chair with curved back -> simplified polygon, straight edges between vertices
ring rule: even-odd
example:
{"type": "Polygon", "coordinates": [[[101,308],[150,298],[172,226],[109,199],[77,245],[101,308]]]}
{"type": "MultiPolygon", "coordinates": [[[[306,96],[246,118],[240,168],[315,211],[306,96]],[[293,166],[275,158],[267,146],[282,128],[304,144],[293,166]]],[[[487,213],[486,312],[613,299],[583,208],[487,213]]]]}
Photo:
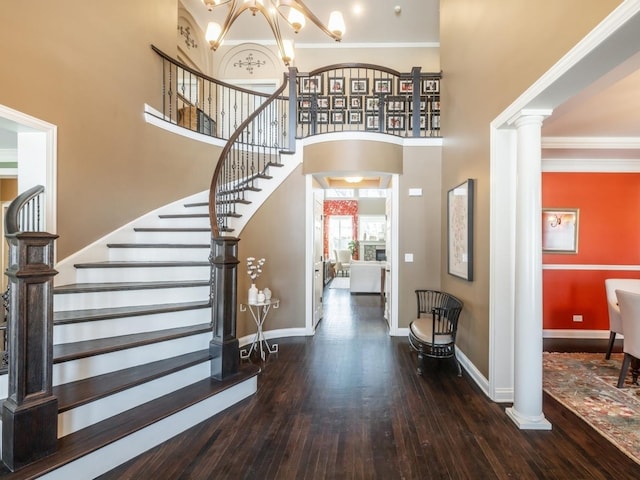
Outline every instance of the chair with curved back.
{"type": "Polygon", "coordinates": [[[350,250],[334,250],[336,265],[335,263],[336,274],[339,275],[349,276],[350,270],[350,265],[352,260],[352,256],[350,250]]]}
{"type": "Polygon", "coordinates": [[[622,388],[630,364],[633,359],[632,368],[632,380],[633,384],[637,384],[638,374],[638,363],[640,360],[640,294],[618,289],[616,293],[620,310],[624,335],[623,349],[624,357],[617,385],[618,388],[622,388]]]}
{"type": "Polygon", "coordinates": [[[422,374],[424,370],[424,357],[443,359],[454,358],[458,371],[458,376],[462,376],[462,370],[455,351],[455,343],[459,317],[463,307],[463,302],[449,293],[433,290],[415,290],[417,302],[417,318],[409,324],[409,342],[412,349],[418,352],[418,374],[422,374]]]}
{"type": "Polygon", "coordinates": [[[605,286],[608,308],[610,331],[609,344],[605,358],[610,359],[611,353],[615,342],[616,334],[624,334],[618,301],[616,294],[616,289],[640,293],[640,279],[618,278],[605,279],[605,286]]]}

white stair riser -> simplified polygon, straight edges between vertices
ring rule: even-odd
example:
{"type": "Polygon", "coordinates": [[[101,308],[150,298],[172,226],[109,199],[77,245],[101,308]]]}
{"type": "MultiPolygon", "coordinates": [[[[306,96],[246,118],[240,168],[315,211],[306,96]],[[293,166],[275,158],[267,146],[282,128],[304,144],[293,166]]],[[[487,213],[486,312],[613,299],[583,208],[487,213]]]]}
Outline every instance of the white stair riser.
{"type": "Polygon", "coordinates": [[[210,242],[202,242],[207,247],[189,248],[109,248],[109,260],[112,261],[207,261],[210,253],[210,242]]]}
{"type": "Polygon", "coordinates": [[[54,294],[54,311],[63,311],[121,307],[185,302],[196,301],[207,301],[210,293],[209,285],[203,286],[179,288],[163,288],[93,292],[54,294]]]}
{"type": "Polygon", "coordinates": [[[186,369],[114,394],[109,396],[62,413],[58,415],[58,437],[62,437],[110,417],[187,386],[210,376],[211,367],[209,362],[204,362],[186,369]]]}
{"type": "Polygon", "coordinates": [[[173,232],[155,231],[137,231],[135,234],[135,241],[141,243],[172,243],[176,244],[183,243],[194,243],[211,244],[211,232],[209,231],[200,232],[184,231],[173,232]]]}
{"type": "Polygon", "coordinates": [[[139,333],[175,328],[207,323],[211,321],[211,307],[185,310],[147,315],[127,316],[111,319],[74,323],[54,326],[53,337],[54,344],[60,344],[139,333]]]}
{"type": "Polygon", "coordinates": [[[159,218],[153,222],[153,227],[180,228],[210,228],[211,223],[209,217],[177,217],[159,218]]]}
{"type": "Polygon", "coordinates": [[[211,417],[255,393],[257,389],[257,377],[254,376],[244,382],[227,389],[218,394],[186,408],[145,428],[123,438],[40,477],[43,480],[64,480],[80,478],[95,478],[184,431],[211,417]]]}
{"type": "Polygon", "coordinates": [[[209,343],[212,337],[210,331],[200,334],[122,350],[54,364],[53,369],[53,385],[63,384],[139,365],[209,348],[209,343]]]}
{"type": "Polygon", "coordinates": [[[97,283],[132,282],[175,281],[190,281],[209,280],[211,268],[209,264],[202,266],[151,267],[120,267],[98,268],[84,268],[78,269],[77,278],[78,283],[97,283]]]}

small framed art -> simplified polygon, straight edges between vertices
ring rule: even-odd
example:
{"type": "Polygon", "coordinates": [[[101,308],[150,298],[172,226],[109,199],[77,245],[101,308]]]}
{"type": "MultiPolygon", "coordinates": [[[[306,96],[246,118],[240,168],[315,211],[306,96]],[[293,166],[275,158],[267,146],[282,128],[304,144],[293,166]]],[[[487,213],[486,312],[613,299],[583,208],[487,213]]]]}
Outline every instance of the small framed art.
{"type": "Polygon", "coordinates": [[[329,85],[327,94],[342,95],[345,93],[344,83],[345,85],[345,77],[329,77],[328,80],[329,85]]]}
{"type": "Polygon", "coordinates": [[[322,77],[318,75],[319,76],[305,77],[300,78],[300,94],[318,94],[323,92],[322,85],[322,77]]]}
{"type": "Polygon", "coordinates": [[[352,78],[350,84],[350,93],[353,95],[365,95],[369,93],[369,78],[352,78]]]}
{"type": "Polygon", "coordinates": [[[579,209],[575,208],[560,209],[558,208],[542,208],[542,245],[543,253],[550,253],[573,254],[578,253],[578,227],[579,209]]]}
{"type": "Polygon", "coordinates": [[[447,200],[447,233],[448,273],[469,281],[473,281],[473,229],[475,180],[469,179],[448,191],[447,200]]]}
{"type": "Polygon", "coordinates": [[[374,79],[374,87],[373,92],[376,93],[392,93],[392,86],[391,79],[374,79]]]}

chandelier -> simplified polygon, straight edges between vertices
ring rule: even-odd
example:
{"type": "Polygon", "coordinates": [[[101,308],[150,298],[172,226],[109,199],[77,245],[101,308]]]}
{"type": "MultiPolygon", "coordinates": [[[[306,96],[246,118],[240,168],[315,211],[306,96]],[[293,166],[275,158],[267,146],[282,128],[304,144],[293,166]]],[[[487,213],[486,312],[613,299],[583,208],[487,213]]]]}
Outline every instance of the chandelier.
{"type": "Polygon", "coordinates": [[[248,9],[254,17],[258,11],[265,17],[275,38],[280,54],[285,65],[289,66],[293,59],[294,55],[292,42],[282,38],[279,21],[279,17],[284,19],[292,28],[295,33],[299,32],[305,25],[307,19],[314,23],[320,30],[336,41],[340,42],[345,31],[345,24],[342,14],[338,11],[331,12],[329,20],[326,26],[301,0],[202,0],[205,5],[211,12],[216,6],[228,5],[228,13],[222,26],[214,22],[209,23],[206,32],[206,38],[214,52],[221,45],[230,28],[238,17],[248,9]]]}

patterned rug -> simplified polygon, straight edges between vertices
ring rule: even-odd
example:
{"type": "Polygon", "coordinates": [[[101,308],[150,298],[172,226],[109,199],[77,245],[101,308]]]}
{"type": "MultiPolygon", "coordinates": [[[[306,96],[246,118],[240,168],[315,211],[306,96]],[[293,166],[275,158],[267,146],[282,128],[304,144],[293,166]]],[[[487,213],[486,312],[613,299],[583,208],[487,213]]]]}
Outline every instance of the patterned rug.
{"type": "Polygon", "coordinates": [[[546,392],[585,421],[635,461],[640,463],[640,387],[632,384],[630,370],[625,381],[625,386],[621,389],[616,388],[622,360],[624,354],[612,354],[610,361],[605,359],[603,353],[551,353],[545,352],[543,356],[544,371],[543,387],[546,392]]]}

